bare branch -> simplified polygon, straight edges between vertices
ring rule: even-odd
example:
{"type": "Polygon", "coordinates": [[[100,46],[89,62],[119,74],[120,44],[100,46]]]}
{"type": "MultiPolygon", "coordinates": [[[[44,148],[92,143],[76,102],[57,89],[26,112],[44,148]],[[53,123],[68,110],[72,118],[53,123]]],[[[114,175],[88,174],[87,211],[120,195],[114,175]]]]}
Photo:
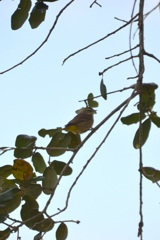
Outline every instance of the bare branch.
{"type": "Polygon", "coordinates": [[[154,59],[159,63],[160,63],[160,59],[159,59],[155,56],[154,55],[149,53],[145,51],[144,50],[144,55],[145,55],[154,59]]]}
{"type": "Polygon", "coordinates": [[[101,5],[96,1],[98,0],[94,0],[94,1],[90,6],[91,9],[94,4],[95,4],[99,6],[100,7],[102,7],[102,5],[101,5]]]}
{"type": "MultiPolygon", "coordinates": [[[[133,89],[133,88],[132,84],[131,86],[122,88],[122,89],[117,90],[113,91],[107,93],[107,95],[113,94],[118,92],[122,92],[129,89],[133,89]]],[[[79,102],[84,102],[88,100],[89,99],[95,99],[103,96],[101,95],[97,95],[99,96],[94,96],[94,97],[82,100],[79,100],[79,102]]]]}
{"type": "Polygon", "coordinates": [[[3,74],[10,71],[19,66],[25,62],[38,52],[48,40],[51,34],[55,28],[59,19],[62,14],[75,0],[72,0],[66,4],[60,11],[56,17],[56,18],[48,34],[44,40],[33,52],[20,62],[10,68],[7,69],[1,72],[0,73],[1,74],[3,74]]]}
{"type": "Polygon", "coordinates": [[[116,17],[113,18],[119,21],[127,23],[127,21],[116,17]]]}
{"type": "MultiPolygon", "coordinates": [[[[139,71],[137,85],[138,85],[138,89],[140,93],[142,92],[143,82],[143,77],[145,69],[144,64],[144,19],[143,15],[144,9],[144,0],[140,0],[139,5],[139,20],[138,24],[139,30],[139,46],[140,44],[139,51],[139,71]]],[[[138,229],[138,237],[140,237],[140,240],[143,240],[143,224],[144,226],[143,219],[143,175],[140,171],[139,188],[139,213],[140,217],[138,229]]],[[[142,117],[143,113],[142,108],[142,94],[139,94],[139,99],[140,113],[139,130],[140,128],[139,141],[139,146],[140,144],[139,153],[139,169],[142,169],[143,167],[142,145],[143,138],[142,121],[142,117]]]]}
{"type": "Polygon", "coordinates": [[[133,20],[137,18],[138,14],[137,14],[126,23],[117,29],[112,32],[107,34],[107,35],[92,43],[88,45],[81,49],[80,49],[77,51],[71,54],[63,60],[62,66],[69,58],[70,58],[79,53],[82,51],[83,51],[91,47],[100,42],[113,35],[127,26],[132,22],[133,22],[133,20]]]}
{"type": "Polygon", "coordinates": [[[137,49],[135,48],[139,47],[139,44],[134,47],[128,50],[122,52],[118,54],[113,55],[109,57],[104,58],[107,60],[108,60],[112,58],[121,56],[122,55],[131,51],[132,50],[137,49]]]}
{"type": "Polygon", "coordinates": [[[157,5],[145,14],[144,15],[144,19],[148,17],[155,9],[156,11],[156,8],[160,7],[160,1],[157,5]]]}
{"type": "Polygon", "coordinates": [[[133,56],[132,56],[123,60],[118,62],[118,63],[112,65],[105,69],[101,72],[99,72],[99,76],[103,75],[105,72],[114,67],[119,65],[120,64],[121,64],[132,59],[133,58],[135,58],[139,56],[137,55],[133,56]]]}
{"type": "MultiPolygon", "coordinates": [[[[132,28],[133,24],[131,23],[130,27],[129,36],[129,43],[130,53],[131,57],[134,57],[133,56],[132,51],[132,28]]],[[[134,13],[137,0],[134,0],[133,6],[131,14],[131,19],[134,15],[134,13]]],[[[133,58],[132,59],[131,62],[132,60],[132,64],[135,70],[137,75],[138,75],[138,72],[133,58]]]]}
{"type": "MultiPolygon", "coordinates": [[[[74,152],[75,150],[75,148],[71,148],[59,147],[40,147],[36,146],[31,148],[34,150],[56,150],[69,151],[74,152]]],[[[13,150],[17,149],[15,148],[17,147],[5,147],[4,151],[3,149],[2,152],[1,151],[0,155],[2,155],[7,152],[13,150]]],[[[20,148],[23,150],[30,149],[28,147],[24,147],[20,148]]]]}

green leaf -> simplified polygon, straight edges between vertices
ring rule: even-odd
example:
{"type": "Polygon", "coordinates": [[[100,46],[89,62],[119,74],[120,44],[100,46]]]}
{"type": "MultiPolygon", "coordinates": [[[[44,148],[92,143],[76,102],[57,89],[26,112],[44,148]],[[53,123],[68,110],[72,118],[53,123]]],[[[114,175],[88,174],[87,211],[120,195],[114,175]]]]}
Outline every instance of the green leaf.
{"type": "MultiPolygon", "coordinates": [[[[145,88],[145,87],[150,89],[150,91],[153,91],[157,89],[158,87],[158,85],[152,82],[153,83],[143,83],[143,87],[145,88]]],[[[134,84],[131,86],[129,86],[133,89],[135,89],[135,86],[138,84],[134,84]]],[[[137,87],[136,86],[136,88],[137,88],[137,87]]]]}
{"type": "Polygon", "coordinates": [[[54,221],[50,218],[46,218],[48,219],[45,219],[39,223],[38,222],[34,228],[36,230],[42,232],[47,232],[53,229],[54,225],[54,221]]]}
{"type": "Polygon", "coordinates": [[[160,171],[151,167],[142,167],[144,168],[140,169],[140,171],[146,178],[150,180],[154,183],[160,181],[160,171]]]}
{"type": "Polygon", "coordinates": [[[148,112],[149,110],[149,113],[152,109],[155,103],[155,89],[159,88],[158,87],[158,85],[153,83],[144,83],[143,86],[141,96],[141,110],[140,108],[140,104],[137,105],[137,107],[138,109],[143,111],[144,112],[148,112]]]}
{"type": "Polygon", "coordinates": [[[157,116],[156,112],[152,112],[149,117],[150,117],[151,121],[159,128],[160,128],[160,117],[157,116]]]}
{"type": "Polygon", "coordinates": [[[5,213],[9,213],[13,211],[17,208],[18,208],[21,202],[20,190],[17,188],[12,188],[14,189],[10,189],[7,191],[0,193],[0,215],[4,214],[5,213]]]}
{"type": "Polygon", "coordinates": [[[150,130],[151,126],[151,122],[149,118],[143,122],[141,128],[141,136],[142,134],[141,143],[139,142],[140,140],[140,131],[139,127],[138,130],[137,130],[133,141],[133,145],[135,149],[138,149],[144,145],[149,135],[150,130]]]}
{"type": "Polygon", "coordinates": [[[4,204],[3,203],[13,199],[13,197],[19,193],[21,191],[17,188],[14,188],[10,189],[6,191],[0,193],[0,205],[4,204]]]}
{"type": "Polygon", "coordinates": [[[79,134],[75,134],[71,132],[68,132],[67,135],[69,135],[71,139],[71,141],[69,145],[68,144],[68,148],[73,149],[74,149],[80,145],[81,143],[81,139],[79,134]]]}
{"type": "Polygon", "coordinates": [[[12,30],[16,30],[20,28],[21,28],[21,27],[24,23],[28,17],[28,13],[31,7],[31,0],[21,0],[19,5],[18,6],[17,10],[14,12],[11,18],[11,26],[12,30]]]}
{"type": "Polygon", "coordinates": [[[59,226],[56,232],[56,240],[65,240],[67,238],[68,234],[68,230],[67,226],[63,221],[59,226]]]}
{"type": "MultiPolygon", "coordinates": [[[[140,120],[140,113],[134,113],[125,117],[122,117],[121,120],[123,124],[130,125],[136,123],[138,123],[140,120]]],[[[145,113],[143,113],[142,116],[142,120],[146,117],[145,113]]]]}
{"type": "Polygon", "coordinates": [[[0,168],[0,176],[6,178],[10,175],[12,174],[12,170],[13,166],[9,165],[5,165],[1,167],[0,168]]]}
{"type": "Polygon", "coordinates": [[[25,204],[22,207],[21,211],[21,215],[22,221],[24,221],[28,220],[29,221],[25,222],[25,225],[33,230],[35,230],[41,232],[46,232],[51,230],[54,226],[54,222],[51,218],[45,219],[42,213],[40,212],[39,211],[39,206],[36,200],[30,198],[26,198],[25,200],[25,204]],[[32,220],[29,220],[30,219],[32,220]]]}
{"type": "Polygon", "coordinates": [[[30,136],[26,135],[22,134],[24,135],[18,135],[16,139],[15,146],[17,147],[14,151],[14,156],[17,158],[27,158],[32,156],[33,147],[35,146],[35,143],[37,139],[35,136],[30,136]]]}
{"type": "Polygon", "coordinates": [[[38,211],[39,207],[39,206],[36,200],[35,200],[31,198],[27,197],[26,199],[25,197],[25,202],[22,206],[21,211],[21,215],[22,221],[25,221],[30,219],[31,218],[32,218],[34,219],[32,219],[29,221],[25,222],[25,225],[28,227],[33,229],[33,227],[36,223],[41,221],[44,220],[43,214],[38,211]],[[33,217],[36,217],[34,218],[33,217]]]}
{"type": "Polygon", "coordinates": [[[8,190],[13,188],[17,188],[17,185],[15,184],[15,180],[5,179],[3,184],[2,184],[0,188],[2,190],[0,192],[4,192],[8,190]]]}
{"type": "Polygon", "coordinates": [[[9,227],[8,228],[4,229],[6,230],[0,231],[0,238],[1,240],[5,240],[8,239],[9,235],[10,236],[11,231],[9,227]]]}
{"type": "Polygon", "coordinates": [[[33,164],[36,171],[40,173],[43,173],[46,168],[47,167],[42,155],[38,152],[37,151],[34,155],[33,153],[32,160],[33,164]]]}
{"type": "Polygon", "coordinates": [[[33,240],[42,240],[42,233],[40,231],[39,233],[35,235],[33,240]]]}
{"type": "Polygon", "coordinates": [[[157,89],[158,87],[158,85],[157,84],[152,82],[153,83],[143,83],[143,88],[144,88],[148,91],[149,88],[149,91],[153,91],[157,89]]]}
{"type": "Polygon", "coordinates": [[[47,135],[49,135],[49,137],[53,137],[57,132],[62,132],[62,128],[60,127],[59,127],[55,129],[49,129],[47,130],[43,128],[44,129],[39,130],[38,134],[40,135],[38,136],[45,137],[47,135]]]}
{"type": "MultiPolygon", "coordinates": [[[[54,160],[51,164],[54,168],[58,176],[59,175],[60,175],[62,171],[66,165],[66,163],[61,161],[54,160]]],[[[71,175],[72,171],[72,168],[68,166],[67,167],[65,171],[64,170],[63,176],[66,176],[71,175]]]]}
{"type": "Polygon", "coordinates": [[[93,93],[90,93],[87,98],[88,105],[89,107],[94,108],[98,107],[98,105],[99,105],[97,101],[94,100],[93,101],[94,97],[93,93]]]}
{"type": "Polygon", "coordinates": [[[102,97],[106,100],[107,100],[107,90],[106,86],[103,81],[103,80],[102,78],[100,85],[100,92],[102,97]]]}
{"type": "Polygon", "coordinates": [[[36,1],[35,6],[32,11],[30,15],[29,22],[32,29],[37,28],[45,19],[46,10],[48,9],[48,6],[42,2],[40,1],[41,2],[37,2],[36,1]]]}
{"type": "Polygon", "coordinates": [[[22,185],[21,188],[23,196],[29,196],[29,197],[34,199],[38,198],[38,197],[41,193],[42,192],[42,188],[40,184],[30,183],[29,183],[22,185]]]}
{"type": "Polygon", "coordinates": [[[53,193],[53,189],[56,183],[57,179],[57,175],[53,165],[50,165],[50,166],[46,168],[43,174],[44,179],[42,180],[42,184],[43,192],[48,195],[53,193]]]}
{"type": "Polygon", "coordinates": [[[61,133],[62,132],[58,132],[56,133],[55,133],[47,147],[47,148],[51,148],[46,150],[49,155],[52,156],[58,156],[64,154],[66,150],[50,149],[53,148],[67,148],[71,141],[71,138],[69,134],[61,133]]]}
{"type": "Polygon", "coordinates": [[[31,157],[33,153],[32,149],[24,149],[16,148],[14,151],[14,156],[17,158],[23,158],[23,159],[31,157]]]}
{"type": "Polygon", "coordinates": [[[22,134],[20,135],[18,135],[16,139],[15,146],[18,148],[33,148],[31,147],[35,146],[35,143],[37,139],[35,136],[30,136],[22,134]]]}

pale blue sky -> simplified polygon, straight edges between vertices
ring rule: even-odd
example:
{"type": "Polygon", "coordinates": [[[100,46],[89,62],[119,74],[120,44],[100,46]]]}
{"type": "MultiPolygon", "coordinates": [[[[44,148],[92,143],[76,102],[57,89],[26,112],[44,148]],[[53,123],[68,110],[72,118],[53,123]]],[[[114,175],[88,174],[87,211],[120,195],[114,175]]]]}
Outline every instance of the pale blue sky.
{"type": "MultiPolygon", "coordinates": [[[[13,70],[1,76],[1,107],[0,146],[14,146],[15,139],[18,134],[36,135],[40,128],[48,128],[62,127],[75,115],[75,111],[84,105],[78,101],[85,98],[91,92],[99,96],[99,85],[101,79],[97,73],[120,59],[106,61],[105,57],[128,49],[129,28],[124,29],[116,35],[70,59],[62,66],[63,61],[69,54],[102,37],[119,27],[122,23],[114,19],[114,17],[129,20],[133,2],[126,0],[118,1],[100,0],[101,8],[95,5],[91,10],[89,7],[93,0],[76,0],[63,14],[50,38],[40,51],[24,64],[13,70]]],[[[132,148],[133,137],[138,125],[129,127],[123,126],[120,121],[85,172],[75,187],[71,195],[69,207],[65,213],[59,216],[54,220],[81,220],[79,225],[72,223],[68,224],[69,231],[68,240],[115,240],[119,239],[128,240],[136,240],[139,218],[139,174],[138,151],[132,148]]],[[[10,27],[10,17],[17,7],[17,1],[0,1],[1,6],[0,10],[1,20],[0,25],[1,33],[1,45],[0,49],[1,57],[0,71],[5,70],[20,61],[32,52],[46,37],[58,12],[68,1],[60,0],[49,5],[45,20],[38,29],[32,30],[27,21],[19,31],[12,31],[10,27]]],[[[78,154],[72,166],[74,170],[73,175],[63,179],[57,191],[57,195],[50,207],[52,214],[58,208],[63,208],[68,189],[81,169],[105,135],[116,117],[112,118],[92,137],[78,154]]],[[[159,220],[160,214],[160,196],[158,187],[144,178],[144,240],[159,240],[160,236],[159,220]]],[[[136,75],[130,62],[109,71],[104,76],[104,81],[110,92],[133,84],[135,80],[126,80],[126,78],[136,75]]],[[[160,58],[159,45],[160,39],[159,28],[160,30],[159,11],[157,10],[145,20],[146,26],[145,39],[146,49],[160,58]]],[[[160,130],[153,126],[149,139],[144,147],[143,153],[144,159],[144,165],[159,168],[159,142],[160,130]]],[[[95,127],[117,105],[129,96],[129,91],[109,96],[107,101],[99,100],[100,104],[95,119],[95,127]]],[[[145,81],[159,83],[159,64],[151,59],[146,59],[145,81]]],[[[12,153],[1,156],[1,165],[12,163],[13,159],[12,153]]],[[[32,239],[33,232],[25,228],[20,234],[23,240],[32,239]]],[[[134,106],[139,99],[134,99],[123,116],[138,111],[134,106]]],[[[37,146],[46,146],[49,139],[38,138],[37,146]]],[[[146,2],[146,11],[154,7],[157,1],[147,1],[146,2]]],[[[159,106],[159,89],[157,89],[157,102],[155,109],[160,115],[159,106]]],[[[53,229],[44,239],[55,239],[53,229]]],[[[68,161],[69,154],[59,157],[63,161],[68,161]]],[[[41,205],[43,208],[45,199],[41,198],[41,205]]],[[[136,46],[137,35],[133,41],[136,46]]],[[[16,234],[9,238],[15,240],[16,234]]]]}

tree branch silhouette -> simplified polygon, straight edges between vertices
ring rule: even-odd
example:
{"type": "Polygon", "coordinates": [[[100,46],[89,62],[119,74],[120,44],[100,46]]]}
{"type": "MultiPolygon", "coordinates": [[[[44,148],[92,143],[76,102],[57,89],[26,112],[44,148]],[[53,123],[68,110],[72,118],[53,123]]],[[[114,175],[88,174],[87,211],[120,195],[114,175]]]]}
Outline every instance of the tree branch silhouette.
{"type": "Polygon", "coordinates": [[[109,33],[105,36],[88,45],[83,48],[82,48],[75,52],[71,54],[63,60],[62,66],[69,58],[70,58],[77,54],[78,54],[83,51],[99,43],[109,37],[113,35],[118,32],[124,28],[129,25],[137,18],[138,14],[136,14],[136,15],[123,25],[117,29],[110,33],[109,33]]]}
{"type": "Polygon", "coordinates": [[[55,28],[57,24],[59,19],[63,13],[75,0],[72,0],[69,2],[61,9],[56,17],[54,22],[48,34],[42,43],[29,55],[20,62],[9,68],[5,70],[0,72],[0,74],[3,74],[8,72],[16,68],[21,65],[29,59],[39,51],[45,44],[48,40],[51,34],[55,28]]]}
{"type": "MultiPolygon", "coordinates": [[[[140,0],[139,5],[139,17],[138,21],[139,33],[139,71],[138,69],[139,74],[137,83],[139,91],[139,97],[140,113],[139,130],[140,128],[139,141],[139,146],[140,144],[139,153],[139,168],[140,170],[143,166],[142,146],[143,137],[142,122],[143,109],[142,108],[142,91],[143,85],[142,87],[143,81],[143,77],[145,69],[144,64],[144,16],[144,0],[140,0]]],[[[139,236],[141,240],[143,240],[143,224],[144,226],[143,219],[143,176],[141,172],[140,171],[139,190],[139,212],[140,218],[138,230],[138,238],[139,236]]]]}

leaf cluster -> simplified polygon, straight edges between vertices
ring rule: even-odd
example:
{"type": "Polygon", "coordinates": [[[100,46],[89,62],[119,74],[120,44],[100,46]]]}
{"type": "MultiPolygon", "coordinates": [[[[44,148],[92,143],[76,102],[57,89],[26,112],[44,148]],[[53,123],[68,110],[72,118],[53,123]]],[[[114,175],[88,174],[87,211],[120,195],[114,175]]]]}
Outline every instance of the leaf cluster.
{"type": "MultiPolygon", "coordinates": [[[[71,175],[73,170],[69,165],[70,164],[53,158],[58,157],[69,151],[74,152],[81,144],[81,139],[79,134],[75,134],[71,132],[64,132],[64,128],[58,127],[54,129],[44,129],[39,130],[38,135],[44,138],[47,136],[50,138],[47,147],[36,147],[37,137],[35,136],[30,136],[25,134],[21,134],[16,137],[15,143],[15,147],[10,149],[7,147],[0,148],[3,154],[9,150],[13,150],[14,157],[12,165],[5,165],[0,167],[0,223],[4,225],[8,218],[10,213],[20,207],[21,224],[19,226],[10,225],[4,230],[0,231],[0,239],[7,239],[13,231],[17,231],[20,226],[25,224],[30,229],[37,231],[39,232],[35,237],[35,239],[41,239],[42,235],[43,234],[53,229],[55,225],[55,221],[47,214],[46,210],[54,196],[54,194],[59,182],[59,177],[65,177],[71,175]],[[42,211],[39,210],[38,197],[43,194],[50,197],[42,211]],[[48,157],[47,161],[42,155],[40,150],[45,151],[48,157]],[[21,204],[23,200],[25,204],[21,204]]],[[[66,224],[62,221],[56,231],[56,240],[65,240],[68,234],[68,230],[66,224]]],[[[94,108],[98,107],[98,102],[94,100],[94,96],[91,92],[84,101],[87,106],[94,108]]],[[[20,221],[15,220],[15,224],[20,221]]],[[[75,112],[81,111],[81,109],[75,112]]]]}
{"type": "Polygon", "coordinates": [[[32,5],[32,1],[30,0],[20,0],[20,2],[15,12],[12,14],[11,19],[11,26],[12,30],[16,30],[22,27],[26,20],[28,19],[29,23],[32,29],[34,29],[38,27],[45,19],[46,11],[48,10],[49,6],[45,3],[43,2],[54,2],[58,0],[37,0],[33,8],[32,5]],[[30,17],[29,15],[29,11],[30,13],[30,17]],[[29,20],[28,17],[28,15],[29,17],[29,20]],[[32,6],[32,10],[31,8],[32,6]]]}
{"type": "MultiPolygon", "coordinates": [[[[141,123],[136,132],[133,141],[133,145],[135,149],[138,149],[142,147],[146,142],[149,136],[151,126],[153,123],[156,127],[160,128],[160,118],[154,110],[153,112],[153,108],[155,104],[155,91],[158,87],[158,85],[154,83],[145,83],[144,82],[143,87],[141,94],[141,104],[140,101],[137,105],[139,112],[133,113],[125,117],[121,118],[122,123],[126,125],[130,125],[141,122],[141,123]]],[[[160,170],[158,170],[152,167],[141,167],[140,172],[148,179],[154,183],[157,183],[160,179],[160,170]]],[[[135,86],[134,84],[133,89],[135,86]]]]}
{"type": "MultiPolygon", "coordinates": [[[[133,141],[133,145],[135,149],[138,149],[144,145],[148,138],[151,127],[151,123],[155,124],[159,129],[160,127],[160,117],[156,115],[158,114],[152,110],[155,104],[155,91],[158,87],[158,85],[154,83],[143,83],[143,86],[141,94],[140,92],[141,104],[140,101],[137,105],[137,110],[138,108],[139,112],[133,113],[125,117],[122,117],[121,120],[123,124],[128,125],[129,125],[141,122],[141,123],[135,134],[133,141]]],[[[131,87],[135,88],[135,84],[131,87]]]]}
{"type": "MultiPolygon", "coordinates": [[[[64,162],[57,160],[51,161],[47,164],[41,153],[37,150],[36,145],[37,138],[34,136],[30,136],[22,134],[17,136],[15,143],[13,165],[5,165],[0,168],[0,221],[2,225],[8,218],[9,214],[19,207],[21,204],[21,208],[20,212],[22,225],[24,224],[30,229],[40,232],[34,237],[37,239],[41,239],[42,233],[52,230],[55,224],[54,220],[43,211],[39,211],[39,205],[37,199],[41,194],[53,196],[57,180],[59,175],[68,176],[72,173],[72,168],[64,162]],[[22,205],[22,201],[26,202],[22,205]]],[[[45,148],[49,156],[58,156],[64,153],[64,151],[57,150],[57,146],[64,147],[76,147],[79,143],[79,141],[71,136],[68,137],[68,135],[53,129],[51,136],[51,143],[45,148]],[[66,138],[70,140],[65,141],[66,138]]],[[[56,232],[56,239],[61,240],[66,239],[68,232],[66,224],[61,222],[56,232]]],[[[7,229],[0,231],[0,239],[7,239],[14,229],[16,232],[16,228],[11,225],[7,229]]]]}

